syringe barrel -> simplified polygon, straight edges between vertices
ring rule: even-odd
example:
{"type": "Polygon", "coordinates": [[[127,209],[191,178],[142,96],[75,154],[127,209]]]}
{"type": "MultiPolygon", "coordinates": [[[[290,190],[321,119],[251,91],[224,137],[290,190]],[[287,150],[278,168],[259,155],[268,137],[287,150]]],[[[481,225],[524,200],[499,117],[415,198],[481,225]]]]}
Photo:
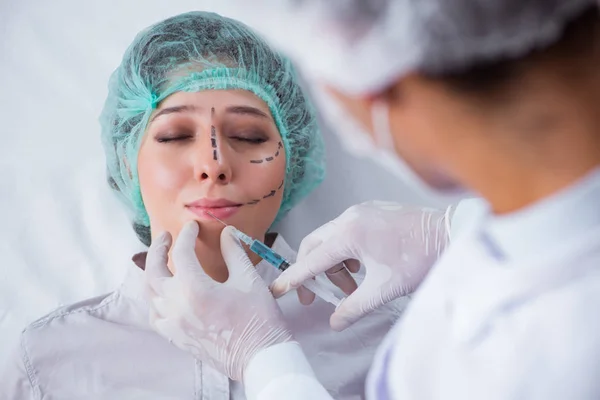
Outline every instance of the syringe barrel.
{"type": "Polygon", "coordinates": [[[271,249],[261,242],[255,239],[250,247],[250,250],[257,254],[264,260],[268,262],[274,266],[279,269],[285,265],[289,266],[289,263],[285,259],[274,252],[271,249]]]}

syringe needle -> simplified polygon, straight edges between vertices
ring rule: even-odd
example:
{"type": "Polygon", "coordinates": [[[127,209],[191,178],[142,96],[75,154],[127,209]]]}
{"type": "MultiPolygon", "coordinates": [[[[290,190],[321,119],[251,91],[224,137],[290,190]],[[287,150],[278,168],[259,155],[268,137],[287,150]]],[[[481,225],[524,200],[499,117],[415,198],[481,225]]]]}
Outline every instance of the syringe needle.
{"type": "Polygon", "coordinates": [[[213,214],[209,211],[206,210],[205,212],[215,219],[223,224],[223,225],[228,226],[226,223],[218,218],[213,214]]]}

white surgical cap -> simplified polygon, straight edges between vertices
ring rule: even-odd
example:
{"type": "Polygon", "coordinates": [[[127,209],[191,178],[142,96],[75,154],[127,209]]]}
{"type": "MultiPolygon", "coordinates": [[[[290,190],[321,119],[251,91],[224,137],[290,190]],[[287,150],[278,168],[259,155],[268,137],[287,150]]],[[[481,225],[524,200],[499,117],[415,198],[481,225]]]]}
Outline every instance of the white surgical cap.
{"type": "Polygon", "coordinates": [[[243,13],[242,19],[254,25],[270,40],[291,56],[311,78],[319,79],[348,93],[362,94],[377,92],[408,72],[417,71],[436,73],[457,71],[483,61],[522,56],[534,49],[548,46],[558,39],[566,23],[593,4],[597,4],[597,0],[255,0],[250,3],[238,1],[243,13]]]}

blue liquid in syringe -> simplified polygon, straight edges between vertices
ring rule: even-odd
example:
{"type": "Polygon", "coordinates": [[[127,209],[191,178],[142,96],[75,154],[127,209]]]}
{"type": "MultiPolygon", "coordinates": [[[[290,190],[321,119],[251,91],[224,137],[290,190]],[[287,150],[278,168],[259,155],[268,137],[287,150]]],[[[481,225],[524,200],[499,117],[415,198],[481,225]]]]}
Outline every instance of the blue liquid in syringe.
{"type": "Polygon", "coordinates": [[[249,246],[251,251],[260,256],[261,258],[277,268],[282,271],[285,271],[290,265],[287,260],[286,260],[270,248],[260,241],[251,238],[240,231],[236,229],[236,235],[238,238],[249,246]]]}

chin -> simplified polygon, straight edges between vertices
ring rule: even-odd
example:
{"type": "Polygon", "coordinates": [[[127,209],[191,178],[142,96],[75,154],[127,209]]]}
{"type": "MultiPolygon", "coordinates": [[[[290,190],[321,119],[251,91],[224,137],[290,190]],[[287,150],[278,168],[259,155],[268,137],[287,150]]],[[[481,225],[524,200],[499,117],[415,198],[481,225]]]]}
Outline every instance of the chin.
{"type": "Polygon", "coordinates": [[[439,191],[447,192],[451,192],[458,191],[462,189],[462,185],[457,181],[446,174],[428,170],[430,171],[423,173],[418,173],[428,185],[432,188],[439,191]]]}

